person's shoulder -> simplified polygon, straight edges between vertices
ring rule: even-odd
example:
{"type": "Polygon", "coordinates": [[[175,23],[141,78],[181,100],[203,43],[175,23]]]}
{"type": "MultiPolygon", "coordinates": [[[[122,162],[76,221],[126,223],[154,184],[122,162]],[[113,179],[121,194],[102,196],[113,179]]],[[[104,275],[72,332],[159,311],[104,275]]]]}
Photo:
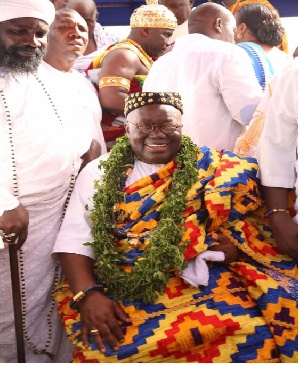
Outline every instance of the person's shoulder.
{"type": "Polygon", "coordinates": [[[89,162],[82,170],[79,174],[78,177],[78,179],[83,180],[81,179],[86,179],[89,177],[87,176],[92,176],[93,180],[97,178],[100,174],[101,176],[101,170],[99,169],[99,165],[101,161],[106,161],[108,158],[110,153],[109,152],[105,154],[104,154],[97,158],[89,162]]]}

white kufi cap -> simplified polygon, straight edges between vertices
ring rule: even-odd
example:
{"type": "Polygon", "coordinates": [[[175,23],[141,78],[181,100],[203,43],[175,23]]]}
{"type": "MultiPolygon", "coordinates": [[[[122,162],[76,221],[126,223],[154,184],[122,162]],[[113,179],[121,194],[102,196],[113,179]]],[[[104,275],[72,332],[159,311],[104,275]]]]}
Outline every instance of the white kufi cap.
{"type": "Polygon", "coordinates": [[[55,9],[53,3],[49,0],[0,0],[0,22],[12,19],[20,18],[29,17],[40,19],[44,21],[49,25],[53,22],[55,15],[55,9]]]}

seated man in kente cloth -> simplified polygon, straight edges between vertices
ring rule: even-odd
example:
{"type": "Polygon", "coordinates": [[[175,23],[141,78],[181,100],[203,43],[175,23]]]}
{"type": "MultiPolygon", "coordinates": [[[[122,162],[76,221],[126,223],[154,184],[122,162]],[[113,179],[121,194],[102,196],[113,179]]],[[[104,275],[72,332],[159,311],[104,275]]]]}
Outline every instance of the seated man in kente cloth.
{"type": "Polygon", "coordinates": [[[126,135],[118,140],[110,153],[87,165],[80,174],[53,251],[61,263],[66,279],[58,285],[54,294],[69,339],[74,345],[73,362],[145,362],[166,363],[181,362],[219,363],[260,362],[297,362],[297,262],[278,250],[266,217],[266,211],[260,192],[256,160],[252,158],[240,157],[228,151],[218,151],[204,146],[196,147],[188,137],[181,135],[181,115],[183,111],[180,94],[175,93],[138,92],[129,95],[125,101],[126,135]]]}

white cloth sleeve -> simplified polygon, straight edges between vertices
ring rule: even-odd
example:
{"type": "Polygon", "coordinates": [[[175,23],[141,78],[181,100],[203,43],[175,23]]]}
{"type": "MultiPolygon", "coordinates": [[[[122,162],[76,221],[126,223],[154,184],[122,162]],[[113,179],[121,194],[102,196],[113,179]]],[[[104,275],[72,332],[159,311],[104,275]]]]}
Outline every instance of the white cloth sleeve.
{"type": "Polygon", "coordinates": [[[73,253],[87,256],[93,259],[94,257],[93,251],[91,247],[83,244],[87,242],[92,242],[92,223],[89,217],[92,207],[92,200],[94,193],[94,181],[99,178],[99,172],[98,168],[99,158],[91,162],[82,170],[78,176],[67,210],[51,254],[62,253],[73,253]]]}
{"type": "Polygon", "coordinates": [[[3,188],[0,187],[0,217],[4,212],[5,211],[15,209],[19,204],[19,202],[17,198],[13,195],[3,188]]]}

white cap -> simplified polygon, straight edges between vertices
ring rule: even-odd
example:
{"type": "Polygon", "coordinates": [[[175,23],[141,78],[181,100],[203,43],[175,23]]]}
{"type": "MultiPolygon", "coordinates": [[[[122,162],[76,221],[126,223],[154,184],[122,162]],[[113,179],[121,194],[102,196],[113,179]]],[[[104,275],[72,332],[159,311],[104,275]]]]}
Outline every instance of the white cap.
{"type": "Polygon", "coordinates": [[[0,0],[0,22],[12,19],[20,18],[29,17],[40,19],[46,22],[50,26],[54,19],[55,15],[55,9],[53,3],[49,0],[0,0]]]}

